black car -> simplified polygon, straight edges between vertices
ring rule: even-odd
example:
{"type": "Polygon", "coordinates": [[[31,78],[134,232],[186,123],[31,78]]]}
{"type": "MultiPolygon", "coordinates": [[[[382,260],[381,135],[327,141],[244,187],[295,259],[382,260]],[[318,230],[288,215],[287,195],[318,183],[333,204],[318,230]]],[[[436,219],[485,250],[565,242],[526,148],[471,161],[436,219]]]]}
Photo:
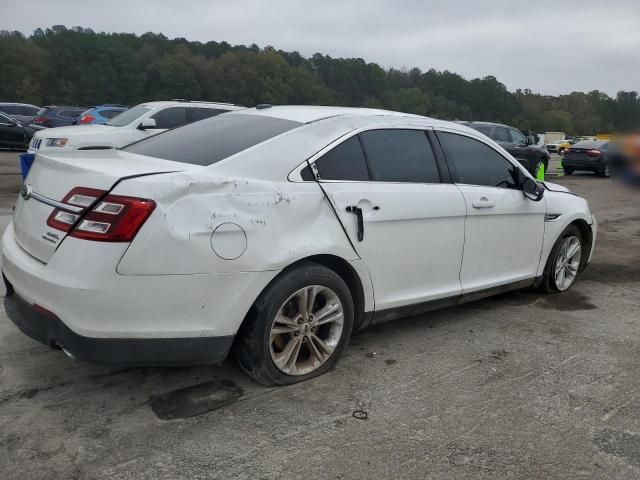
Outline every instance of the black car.
{"type": "Polygon", "coordinates": [[[0,113],[0,148],[7,148],[21,150],[26,150],[34,134],[38,129],[24,124],[17,120],[1,112],[0,113]]]}
{"type": "Polygon", "coordinates": [[[609,142],[602,140],[587,140],[580,141],[565,150],[563,158],[561,162],[565,174],[570,175],[575,171],[587,171],[594,172],[604,177],[609,177],[610,173],[608,149],[609,149],[609,142]]]}
{"type": "Polygon", "coordinates": [[[523,165],[535,177],[543,164],[545,171],[548,171],[548,167],[550,156],[548,152],[544,149],[533,145],[528,138],[518,129],[503,124],[484,122],[470,122],[467,125],[484,134],[498,143],[523,165]]]}
{"type": "Polygon", "coordinates": [[[33,119],[40,109],[40,107],[29,104],[9,102],[0,102],[0,112],[4,113],[19,121],[24,124],[28,124],[32,122],[33,119]]]}
{"type": "Polygon", "coordinates": [[[81,106],[43,106],[38,112],[32,123],[37,126],[49,128],[54,127],[69,126],[73,124],[74,119],[82,114],[88,108],[81,106]]]}

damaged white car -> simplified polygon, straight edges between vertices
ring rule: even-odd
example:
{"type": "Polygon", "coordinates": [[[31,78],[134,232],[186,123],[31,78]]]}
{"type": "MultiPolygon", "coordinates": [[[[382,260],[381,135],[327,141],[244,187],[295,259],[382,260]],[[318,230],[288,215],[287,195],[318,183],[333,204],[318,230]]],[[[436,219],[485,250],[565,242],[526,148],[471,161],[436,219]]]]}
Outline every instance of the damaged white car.
{"type": "Polygon", "coordinates": [[[24,333],[81,360],[120,365],[164,365],[217,363],[233,351],[242,368],[258,381],[268,385],[293,383],[320,375],[332,367],[346,347],[352,331],[375,323],[518,288],[537,287],[550,292],[567,290],[590,261],[597,227],[586,201],[562,187],[537,183],[504,149],[476,131],[462,125],[421,117],[368,109],[264,106],[233,112],[179,128],[118,150],[41,153],[26,181],[2,241],[3,273],[8,292],[4,302],[9,316],[24,333]]]}

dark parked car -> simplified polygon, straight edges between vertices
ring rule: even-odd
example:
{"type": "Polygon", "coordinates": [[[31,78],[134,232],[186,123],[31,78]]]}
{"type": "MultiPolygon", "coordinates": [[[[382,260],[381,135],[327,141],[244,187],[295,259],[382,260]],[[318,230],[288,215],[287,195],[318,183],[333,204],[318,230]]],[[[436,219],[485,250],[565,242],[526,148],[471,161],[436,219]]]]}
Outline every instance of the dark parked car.
{"type": "Polygon", "coordinates": [[[36,128],[23,124],[19,121],[5,114],[0,112],[0,147],[21,150],[26,150],[27,147],[32,137],[37,130],[36,128]]]}
{"type": "Polygon", "coordinates": [[[40,109],[40,107],[30,104],[7,102],[0,102],[0,112],[4,113],[19,121],[24,124],[30,124],[40,109]]]}
{"type": "Polygon", "coordinates": [[[32,123],[37,126],[50,128],[51,127],[69,126],[73,124],[73,120],[87,110],[87,107],[77,106],[43,106],[38,112],[32,123]]]}
{"type": "Polygon", "coordinates": [[[544,149],[531,144],[529,139],[518,129],[503,124],[484,122],[472,122],[467,125],[475,129],[489,137],[498,143],[523,165],[532,175],[536,176],[541,166],[544,165],[545,172],[547,171],[550,157],[549,153],[544,149]]]}
{"type": "Polygon", "coordinates": [[[605,177],[610,177],[610,171],[608,154],[609,142],[602,140],[587,140],[578,142],[565,150],[563,158],[561,162],[565,174],[570,175],[575,171],[587,171],[594,172],[605,177]]]}

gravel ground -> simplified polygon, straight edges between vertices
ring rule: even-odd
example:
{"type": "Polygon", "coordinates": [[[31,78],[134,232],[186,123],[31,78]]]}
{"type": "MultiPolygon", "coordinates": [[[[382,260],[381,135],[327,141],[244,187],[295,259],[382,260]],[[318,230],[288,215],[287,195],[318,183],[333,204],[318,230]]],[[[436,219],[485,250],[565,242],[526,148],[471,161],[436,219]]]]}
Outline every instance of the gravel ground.
{"type": "MultiPolygon", "coordinates": [[[[254,384],[243,375],[231,360],[214,367],[167,369],[157,368],[118,370],[76,362],[25,337],[9,322],[0,306],[0,479],[100,478],[115,479],[239,478],[244,479],[290,478],[349,479],[389,478],[472,479],[636,479],[640,477],[640,349],[640,216],[638,192],[621,191],[609,181],[588,174],[556,179],[588,199],[600,222],[599,238],[593,263],[570,292],[558,295],[518,292],[383,325],[356,335],[338,367],[323,377],[292,387],[269,389],[254,384]],[[356,409],[367,413],[366,420],[353,417],[356,409]],[[209,411],[184,419],[199,409],[209,411]]],[[[12,154],[0,153],[0,185],[15,193],[20,182],[11,171],[12,154]]],[[[7,224],[14,193],[0,194],[0,228],[7,224]]]]}

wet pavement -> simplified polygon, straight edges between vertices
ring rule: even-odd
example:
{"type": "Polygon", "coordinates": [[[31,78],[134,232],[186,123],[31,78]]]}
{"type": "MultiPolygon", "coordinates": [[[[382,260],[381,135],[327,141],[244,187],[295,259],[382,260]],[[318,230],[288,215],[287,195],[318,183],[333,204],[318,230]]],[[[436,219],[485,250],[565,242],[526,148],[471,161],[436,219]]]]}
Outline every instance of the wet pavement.
{"type": "MultiPolygon", "coordinates": [[[[113,369],[76,362],[25,337],[9,322],[0,306],[0,479],[102,478],[113,479],[239,478],[244,479],[298,478],[341,479],[396,478],[517,479],[640,478],[640,194],[617,189],[611,182],[588,174],[554,179],[586,197],[601,222],[594,262],[569,292],[559,295],[518,292],[379,326],[356,335],[336,369],[319,379],[285,388],[264,388],[250,381],[231,360],[215,367],[113,369]]],[[[15,194],[0,194],[0,229],[6,226],[15,194]]]]}

